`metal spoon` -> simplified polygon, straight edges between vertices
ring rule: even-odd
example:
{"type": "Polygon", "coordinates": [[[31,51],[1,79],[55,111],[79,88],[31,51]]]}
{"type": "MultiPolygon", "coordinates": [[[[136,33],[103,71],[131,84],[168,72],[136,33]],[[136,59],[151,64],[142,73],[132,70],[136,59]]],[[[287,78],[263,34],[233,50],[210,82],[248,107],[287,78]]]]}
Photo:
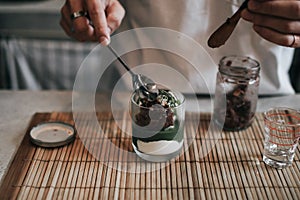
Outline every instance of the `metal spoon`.
{"type": "Polygon", "coordinates": [[[248,0],[245,0],[241,6],[239,8],[234,14],[232,17],[228,18],[227,18],[226,22],[225,22],[212,34],[208,40],[208,46],[212,48],[220,47],[221,46],[225,43],[232,33],[240,19],[242,10],[246,8],[247,8],[247,6],[248,0]]]}
{"type": "Polygon", "coordinates": [[[149,78],[143,75],[134,73],[128,66],[126,63],[117,53],[110,45],[107,45],[107,46],[110,50],[117,58],[119,61],[131,75],[132,76],[133,88],[138,92],[140,97],[142,98],[146,98],[151,101],[155,100],[157,98],[158,94],[158,89],[156,84],[149,78]]]}

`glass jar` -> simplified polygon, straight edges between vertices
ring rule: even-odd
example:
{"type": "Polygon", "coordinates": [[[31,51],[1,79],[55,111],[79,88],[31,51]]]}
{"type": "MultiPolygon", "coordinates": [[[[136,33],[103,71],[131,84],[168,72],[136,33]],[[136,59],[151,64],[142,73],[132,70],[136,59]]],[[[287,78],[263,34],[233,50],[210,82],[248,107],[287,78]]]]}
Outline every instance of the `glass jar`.
{"type": "Polygon", "coordinates": [[[130,110],[132,121],[132,144],[135,152],[142,158],[148,161],[157,162],[165,162],[177,156],[181,151],[183,145],[184,135],[185,109],[185,98],[180,92],[172,90],[173,91],[159,88],[159,94],[156,100],[152,101],[140,97],[137,92],[134,92],[131,97],[131,112],[130,110]]]}
{"type": "Polygon", "coordinates": [[[259,74],[260,70],[260,66],[259,62],[249,57],[243,56],[238,56],[234,55],[232,56],[226,56],[221,59],[219,63],[219,70],[217,74],[214,105],[214,117],[219,125],[223,125],[223,130],[235,131],[244,129],[251,125],[255,114],[258,96],[258,91],[260,78],[259,74]]]}

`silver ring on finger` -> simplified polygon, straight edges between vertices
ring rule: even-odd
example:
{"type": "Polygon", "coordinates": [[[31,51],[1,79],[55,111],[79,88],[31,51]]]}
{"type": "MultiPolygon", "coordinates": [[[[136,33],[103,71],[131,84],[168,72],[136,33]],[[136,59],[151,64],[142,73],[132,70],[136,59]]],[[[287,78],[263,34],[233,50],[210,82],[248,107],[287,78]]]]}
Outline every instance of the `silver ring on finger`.
{"type": "Polygon", "coordinates": [[[298,35],[293,34],[292,36],[293,38],[292,42],[289,46],[289,47],[296,48],[300,46],[300,36],[298,35]]]}
{"type": "Polygon", "coordinates": [[[74,12],[70,15],[71,19],[71,20],[75,20],[76,18],[83,17],[87,16],[87,12],[82,10],[79,11],[75,12],[74,12]]]}

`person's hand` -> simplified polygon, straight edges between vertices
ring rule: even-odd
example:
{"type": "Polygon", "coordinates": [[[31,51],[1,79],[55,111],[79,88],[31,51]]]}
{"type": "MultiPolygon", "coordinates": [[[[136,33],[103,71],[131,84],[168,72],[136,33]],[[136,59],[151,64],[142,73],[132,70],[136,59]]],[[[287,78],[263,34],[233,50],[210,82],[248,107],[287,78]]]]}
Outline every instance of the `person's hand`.
{"type": "Polygon", "coordinates": [[[67,0],[61,9],[61,17],[60,24],[63,29],[67,35],[74,38],[79,41],[97,41],[104,45],[109,44],[110,40],[110,34],[116,30],[120,25],[125,13],[124,9],[118,0],[67,0]]]}
{"type": "Polygon", "coordinates": [[[249,0],[248,5],[248,9],[243,10],[242,14],[242,18],[252,23],[253,23],[253,29],[262,37],[269,41],[279,45],[290,47],[300,47],[300,0],[249,0]]]}

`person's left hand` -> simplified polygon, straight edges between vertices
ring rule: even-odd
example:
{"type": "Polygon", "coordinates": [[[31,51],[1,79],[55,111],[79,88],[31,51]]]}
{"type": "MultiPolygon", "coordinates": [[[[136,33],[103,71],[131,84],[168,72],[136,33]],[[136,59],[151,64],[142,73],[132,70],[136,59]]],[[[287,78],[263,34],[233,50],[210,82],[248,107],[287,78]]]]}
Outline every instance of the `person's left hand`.
{"type": "Polygon", "coordinates": [[[248,9],[243,10],[242,14],[242,18],[252,23],[253,23],[253,29],[262,37],[269,41],[279,45],[290,47],[300,47],[300,0],[249,0],[248,5],[248,9]]]}

